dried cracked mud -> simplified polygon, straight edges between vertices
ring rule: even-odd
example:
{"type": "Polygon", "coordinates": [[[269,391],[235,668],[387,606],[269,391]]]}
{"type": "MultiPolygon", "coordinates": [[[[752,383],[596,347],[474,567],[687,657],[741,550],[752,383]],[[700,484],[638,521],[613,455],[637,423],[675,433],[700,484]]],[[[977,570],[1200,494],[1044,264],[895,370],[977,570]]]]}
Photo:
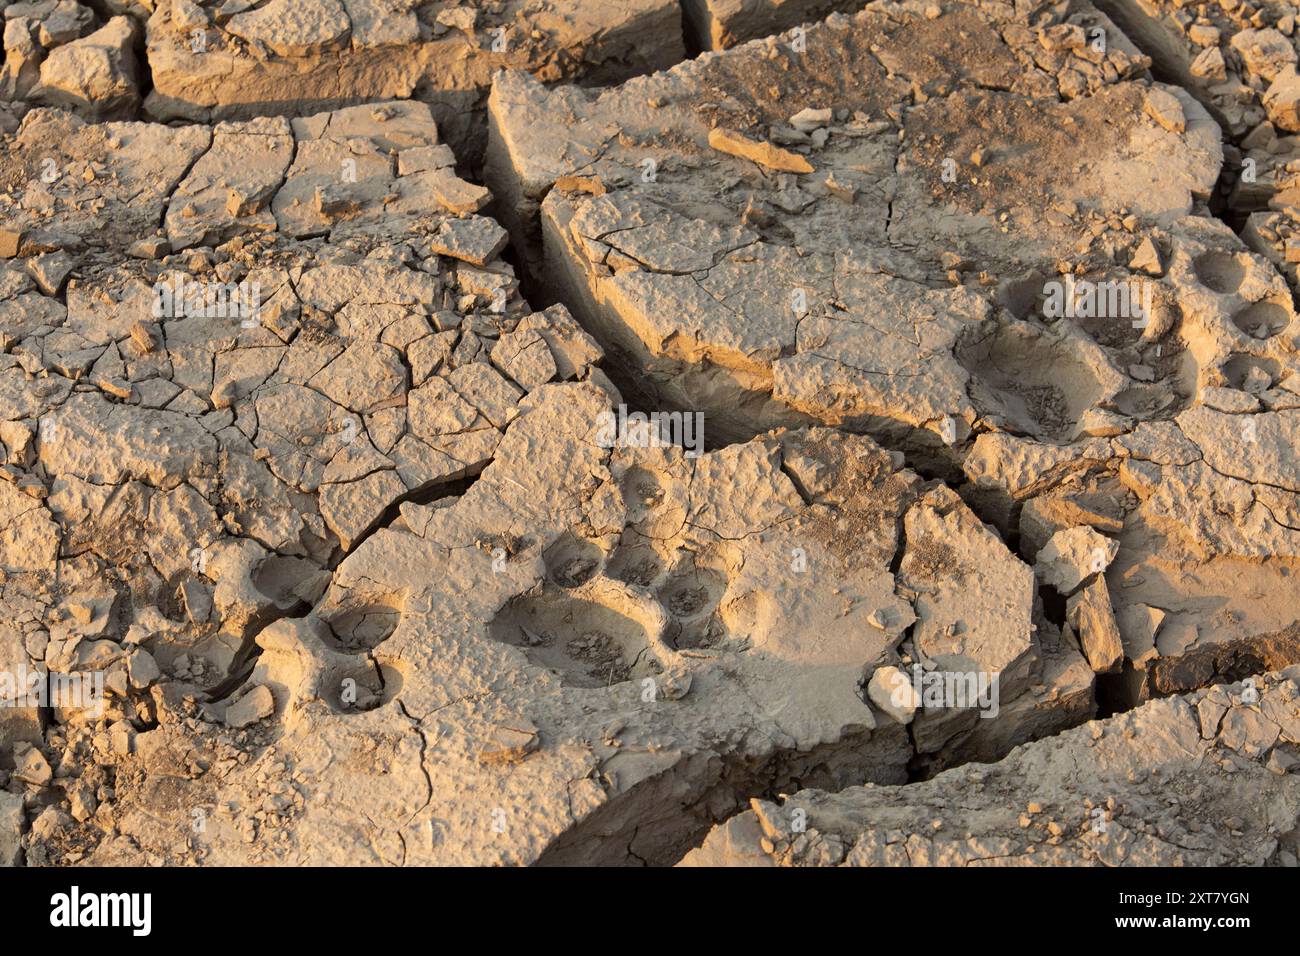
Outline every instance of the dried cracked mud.
{"type": "Polygon", "coordinates": [[[1289,866],[1300,859],[1300,40],[1291,3],[1142,0],[856,0],[33,0],[5,5],[0,110],[0,857],[2,865],[1289,866]]]}

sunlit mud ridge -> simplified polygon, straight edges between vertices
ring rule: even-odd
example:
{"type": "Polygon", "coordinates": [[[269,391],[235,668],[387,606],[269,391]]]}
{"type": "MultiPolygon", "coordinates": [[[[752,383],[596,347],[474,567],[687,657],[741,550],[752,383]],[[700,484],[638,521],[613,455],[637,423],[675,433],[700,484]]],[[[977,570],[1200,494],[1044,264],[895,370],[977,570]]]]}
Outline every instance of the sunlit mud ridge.
{"type": "Polygon", "coordinates": [[[0,82],[0,862],[10,865],[1297,865],[1300,743],[1300,367],[1289,179],[1300,98],[1294,8],[1110,2],[906,2],[235,0],[39,1],[6,5],[0,82]]]}
{"type": "Polygon", "coordinates": [[[1051,739],[1028,744],[998,764],[955,769],[909,788],[855,787],[833,794],[810,790],[776,804],[755,800],[752,809],[712,831],[701,848],[687,855],[684,865],[1006,866],[1010,865],[1297,866],[1299,794],[1293,784],[1294,748],[1300,741],[1295,667],[1284,674],[1145,704],[1125,715],[1091,723],[1051,739]]]}

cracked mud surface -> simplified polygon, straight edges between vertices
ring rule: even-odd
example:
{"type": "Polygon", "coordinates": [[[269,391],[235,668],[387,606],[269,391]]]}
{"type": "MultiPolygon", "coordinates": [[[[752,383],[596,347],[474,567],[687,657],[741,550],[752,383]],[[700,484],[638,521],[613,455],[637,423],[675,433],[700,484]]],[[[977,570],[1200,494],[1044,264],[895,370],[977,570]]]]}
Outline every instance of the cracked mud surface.
{"type": "Polygon", "coordinates": [[[921,3],[529,0],[487,2],[40,0],[6,6],[0,92],[0,862],[9,865],[1286,865],[1300,856],[1300,344],[1289,166],[1300,118],[1294,7],[1134,0],[921,3]]]}

